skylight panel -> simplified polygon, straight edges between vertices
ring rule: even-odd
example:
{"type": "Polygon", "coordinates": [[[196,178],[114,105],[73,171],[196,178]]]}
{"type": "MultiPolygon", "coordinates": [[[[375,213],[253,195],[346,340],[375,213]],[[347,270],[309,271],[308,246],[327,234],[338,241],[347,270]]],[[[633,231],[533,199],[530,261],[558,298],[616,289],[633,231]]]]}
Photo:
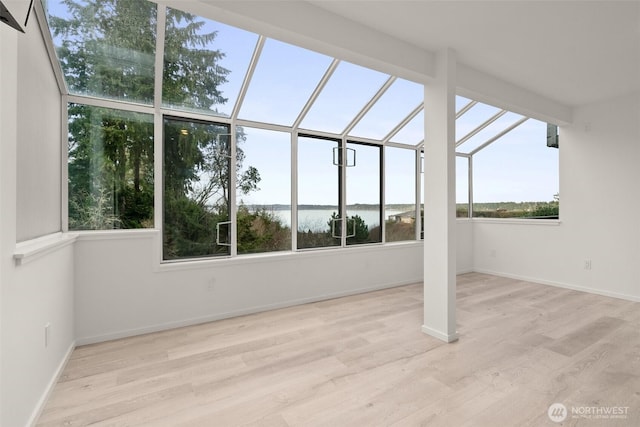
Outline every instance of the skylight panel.
{"type": "Polygon", "coordinates": [[[387,135],[423,101],[424,97],[424,92],[423,85],[398,78],[349,134],[354,136],[381,140],[387,135]]]}
{"type": "Polygon", "coordinates": [[[346,62],[341,62],[338,66],[301,124],[301,128],[328,132],[340,134],[379,89],[389,76],[385,74],[346,62]]]}
{"type": "Polygon", "coordinates": [[[455,106],[456,112],[457,113],[463,109],[468,104],[473,101],[469,99],[461,96],[456,96],[455,101],[456,108],[455,106]]]}
{"type": "Polygon", "coordinates": [[[499,134],[523,118],[523,116],[512,112],[508,112],[502,116],[466,141],[456,148],[457,151],[465,153],[469,153],[499,134]]]}
{"type": "Polygon", "coordinates": [[[500,109],[486,104],[478,103],[470,109],[456,120],[456,141],[459,141],[479,126],[501,111],[500,109]]]}
{"type": "Polygon", "coordinates": [[[413,145],[413,147],[424,140],[424,109],[423,109],[395,135],[391,138],[391,142],[413,145]]]}
{"type": "Polygon", "coordinates": [[[258,35],[214,21],[189,14],[173,9],[167,8],[164,67],[163,94],[163,107],[172,109],[193,111],[225,117],[230,116],[237,99],[258,39],[258,35]],[[188,38],[183,35],[189,32],[196,32],[188,38]],[[193,78],[194,74],[200,76],[198,82],[193,78]]]}
{"type": "Polygon", "coordinates": [[[70,94],[147,104],[153,104],[156,20],[156,4],[147,1],[127,2],[119,3],[120,8],[95,8],[80,2],[65,2],[61,0],[48,0],[45,4],[48,16],[48,21],[57,54],[70,94]]]}
{"type": "Polygon", "coordinates": [[[265,43],[239,114],[239,118],[253,121],[283,125],[292,125],[317,86],[332,60],[331,58],[311,51],[271,39],[268,39],[265,43]]]}

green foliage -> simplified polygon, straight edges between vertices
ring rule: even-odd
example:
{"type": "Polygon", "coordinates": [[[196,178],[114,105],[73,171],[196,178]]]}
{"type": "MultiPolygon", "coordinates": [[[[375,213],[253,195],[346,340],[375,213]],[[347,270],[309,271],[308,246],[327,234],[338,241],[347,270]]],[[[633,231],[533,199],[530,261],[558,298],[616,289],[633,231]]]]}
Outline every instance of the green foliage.
{"type": "Polygon", "coordinates": [[[238,242],[237,249],[240,254],[289,250],[291,246],[291,229],[283,225],[280,219],[273,214],[264,209],[260,209],[252,212],[244,205],[240,205],[237,212],[237,228],[238,242]]]}
{"type": "Polygon", "coordinates": [[[456,209],[456,217],[459,218],[468,218],[469,214],[468,203],[463,203],[465,204],[457,204],[456,209]]]}
{"type": "Polygon", "coordinates": [[[153,211],[153,124],[149,115],[117,112],[109,109],[73,104],[69,104],[69,127],[68,169],[69,177],[69,229],[95,229],[151,227],[153,211]]]}
{"type": "Polygon", "coordinates": [[[332,236],[330,231],[324,232],[320,232],[309,229],[306,231],[298,231],[297,236],[297,245],[299,249],[335,246],[340,244],[340,240],[333,237],[332,236]]]}
{"type": "MultiPolygon", "coordinates": [[[[153,125],[151,116],[75,104],[70,104],[68,109],[69,129],[69,227],[75,229],[135,228],[153,226],[153,125]]],[[[153,3],[141,1],[93,0],[84,1],[62,0],[68,11],[68,18],[50,16],[50,26],[58,44],[57,52],[70,92],[141,102],[151,102],[153,97],[156,8],[153,3]]]]}
{"type": "MultiPolygon", "coordinates": [[[[373,234],[363,219],[358,215],[354,215],[346,220],[347,226],[346,234],[352,237],[347,237],[347,244],[367,243],[380,241],[380,231],[379,227],[376,228],[377,232],[373,234]]],[[[340,218],[337,212],[333,212],[329,221],[327,222],[328,228],[327,235],[332,236],[340,236],[341,234],[342,225],[344,221],[339,220],[340,218]]],[[[338,240],[333,237],[331,239],[338,240]]]]}
{"type": "MultiPolygon", "coordinates": [[[[349,236],[354,235],[347,239],[347,244],[367,243],[370,242],[379,241],[379,239],[375,239],[370,232],[369,228],[362,218],[358,215],[355,215],[347,219],[347,235],[349,236]]],[[[379,235],[379,228],[378,233],[379,235]]]]}
{"type": "Polygon", "coordinates": [[[218,63],[226,54],[217,49],[208,48],[215,40],[217,32],[202,33],[205,22],[196,20],[195,16],[178,10],[169,8],[167,12],[163,77],[163,103],[171,105],[178,105],[187,109],[207,110],[211,109],[218,112],[213,106],[226,104],[227,100],[220,90],[220,86],[226,82],[230,71],[218,63]]]}
{"type": "Polygon", "coordinates": [[[385,225],[386,229],[386,234],[385,238],[387,242],[391,242],[411,240],[415,240],[416,237],[415,232],[415,221],[410,223],[397,221],[393,221],[387,220],[385,225]]]}
{"type": "Polygon", "coordinates": [[[146,1],[118,0],[88,0],[82,1],[64,0],[60,2],[67,7],[69,17],[61,17],[51,16],[49,21],[54,37],[59,41],[57,51],[67,84],[72,93],[85,93],[110,98],[123,99],[148,103],[153,100],[154,86],[154,60],[157,16],[155,4],[146,1]]]}
{"type": "Polygon", "coordinates": [[[519,202],[474,203],[473,212],[473,217],[494,218],[558,218],[559,212],[559,202],[557,199],[549,202],[519,202]]]}

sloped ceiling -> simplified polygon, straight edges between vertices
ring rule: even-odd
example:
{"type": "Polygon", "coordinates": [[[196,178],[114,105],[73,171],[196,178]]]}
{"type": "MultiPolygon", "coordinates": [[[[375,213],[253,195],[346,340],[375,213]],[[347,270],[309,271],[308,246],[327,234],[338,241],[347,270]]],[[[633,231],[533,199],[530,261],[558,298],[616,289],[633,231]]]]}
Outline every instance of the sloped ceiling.
{"type": "Polygon", "coordinates": [[[457,52],[459,63],[562,105],[572,107],[640,90],[640,0],[622,1],[596,1],[574,0],[546,1],[513,1],[349,0],[153,0],[234,24],[236,18],[241,15],[254,23],[251,29],[273,37],[296,33],[307,47],[321,51],[328,45],[364,54],[362,64],[375,67],[375,61],[367,64],[367,59],[384,56],[387,64],[403,64],[405,73],[397,73],[406,78],[430,74],[434,52],[450,47],[457,52]]]}
{"type": "Polygon", "coordinates": [[[584,104],[640,89],[640,1],[407,1],[397,0],[375,1],[335,1],[309,0],[313,5],[429,51],[450,47],[456,50],[460,62],[563,104],[573,106],[584,104]]]}

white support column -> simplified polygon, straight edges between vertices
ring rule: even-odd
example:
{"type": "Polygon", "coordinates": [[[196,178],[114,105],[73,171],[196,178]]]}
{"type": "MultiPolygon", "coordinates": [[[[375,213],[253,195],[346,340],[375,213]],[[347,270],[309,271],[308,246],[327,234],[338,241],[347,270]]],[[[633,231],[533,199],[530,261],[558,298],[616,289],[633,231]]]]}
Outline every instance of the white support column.
{"type": "Polygon", "coordinates": [[[458,339],[456,327],[456,244],[455,183],[455,122],[456,56],[454,50],[448,49],[438,53],[437,57],[435,78],[425,86],[424,191],[424,321],[422,332],[447,342],[452,342],[458,339]]]}

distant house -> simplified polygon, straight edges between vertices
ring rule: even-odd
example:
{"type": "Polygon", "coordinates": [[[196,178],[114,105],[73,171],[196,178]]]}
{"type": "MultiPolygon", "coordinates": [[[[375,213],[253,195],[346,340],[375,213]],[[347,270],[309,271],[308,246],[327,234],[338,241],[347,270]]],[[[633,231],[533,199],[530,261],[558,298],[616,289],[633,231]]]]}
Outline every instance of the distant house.
{"type": "Polygon", "coordinates": [[[390,221],[398,223],[404,223],[411,224],[415,223],[415,210],[410,210],[412,211],[408,211],[388,216],[388,220],[390,221]]]}

